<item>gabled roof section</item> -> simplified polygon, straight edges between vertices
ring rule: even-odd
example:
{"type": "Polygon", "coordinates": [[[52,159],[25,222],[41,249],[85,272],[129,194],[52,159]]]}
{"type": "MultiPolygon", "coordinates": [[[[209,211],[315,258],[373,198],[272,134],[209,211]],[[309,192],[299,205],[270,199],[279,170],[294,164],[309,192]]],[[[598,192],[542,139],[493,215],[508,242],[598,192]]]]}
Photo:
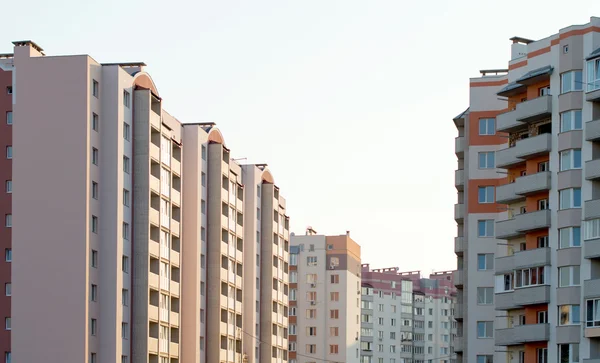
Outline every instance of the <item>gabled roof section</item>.
{"type": "Polygon", "coordinates": [[[506,97],[514,95],[525,92],[526,90],[526,86],[522,84],[514,82],[512,82],[500,90],[497,94],[499,96],[506,97]]]}
{"type": "Polygon", "coordinates": [[[452,119],[455,121],[461,119],[463,119],[465,115],[466,115],[470,108],[467,108],[467,109],[457,116],[452,119]]]}
{"type": "Polygon", "coordinates": [[[521,84],[526,85],[536,83],[549,78],[552,73],[554,68],[549,65],[542,67],[528,72],[524,75],[516,80],[515,82],[521,84]]]}

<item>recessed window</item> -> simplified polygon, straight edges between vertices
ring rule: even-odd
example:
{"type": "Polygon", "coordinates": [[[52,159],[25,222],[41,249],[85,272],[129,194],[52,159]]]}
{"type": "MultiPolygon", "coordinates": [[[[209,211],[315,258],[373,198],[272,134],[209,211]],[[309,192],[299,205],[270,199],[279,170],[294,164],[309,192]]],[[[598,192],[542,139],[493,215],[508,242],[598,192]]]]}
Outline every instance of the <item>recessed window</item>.
{"type": "Polygon", "coordinates": [[[580,227],[571,227],[559,229],[559,248],[564,249],[562,248],[581,247],[581,232],[580,227]]]}
{"type": "Polygon", "coordinates": [[[99,83],[95,80],[93,80],[92,83],[92,95],[97,98],[99,97],[99,83]]]}
{"type": "Polygon", "coordinates": [[[482,271],[485,270],[493,270],[494,266],[494,255],[492,254],[478,254],[477,256],[478,270],[482,271]]]}
{"type": "Polygon", "coordinates": [[[122,271],[125,273],[129,273],[129,260],[128,256],[122,256],[122,271]]]}
{"type": "Polygon", "coordinates": [[[90,363],[97,363],[97,357],[96,353],[92,353],[94,352],[90,353],[90,363]]]}
{"type": "Polygon", "coordinates": [[[98,183],[94,182],[92,182],[92,198],[94,199],[98,199],[99,194],[98,183]]]}
{"type": "Polygon", "coordinates": [[[130,192],[128,190],[124,189],[123,190],[123,205],[127,207],[131,206],[130,205],[130,192]]]}
{"type": "Polygon", "coordinates": [[[493,355],[477,355],[476,360],[477,358],[477,362],[475,363],[493,363],[493,355]]]}
{"type": "Polygon", "coordinates": [[[125,222],[123,222],[122,227],[122,236],[124,240],[129,240],[130,231],[129,230],[129,224],[125,222]]]}
{"type": "Polygon", "coordinates": [[[581,149],[571,149],[560,152],[560,171],[570,170],[575,169],[581,169],[582,165],[581,153],[581,149]]]}
{"type": "Polygon", "coordinates": [[[5,217],[5,227],[9,227],[8,228],[12,227],[12,214],[6,214],[5,217]]]}
{"type": "MultiPolygon", "coordinates": [[[[546,269],[542,266],[536,267],[516,270],[514,275],[515,277],[514,285],[518,288],[525,287],[541,285],[545,285],[547,278],[546,274],[550,271],[546,269]]],[[[506,281],[506,275],[504,275],[505,283],[511,281],[506,281]]],[[[508,291],[507,289],[502,291],[508,291]]]]}
{"type": "Polygon", "coordinates": [[[201,155],[202,159],[206,161],[207,159],[207,149],[205,145],[202,145],[201,150],[201,155]]]}
{"type": "Polygon", "coordinates": [[[91,319],[90,326],[90,331],[92,336],[95,336],[97,332],[97,319],[91,319]]]}
{"type": "Polygon", "coordinates": [[[494,220],[479,220],[478,223],[478,236],[481,237],[493,237],[494,235],[494,220]]]}
{"type": "Polygon", "coordinates": [[[580,266],[571,266],[559,267],[559,287],[578,286],[580,285],[580,266]]]}
{"type": "Polygon", "coordinates": [[[565,132],[573,130],[582,130],[582,110],[570,110],[560,113],[561,132],[565,132]]]}
{"type": "Polygon", "coordinates": [[[127,289],[122,289],[122,305],[124,306],[128,306],[129,297],[129,293],[127,289]]]}
{"type": "Polygon", "coordinates": [[[572,343],[574,344],[558,344],[559,356],[559,363],[573,363],[580,362],[579,349],[579,344],[572,343]]]}
{"type": "Polygon", "coordinates": [[[572,325],[581,323],[580,314],[580,305],[562,305],[558,307],[559,313],[559,325],[572,325]]]}
{"type": "Polygon", "coordinates": [[[204,188],[206,185],[206,175],[203,171],[201,174],[201,184],[204,188]]]}
{"type": "Polygon", "coordinates": [[[493,304],[494,290],[492,287],[477,287],[477,304],[484,305],[488,305],[493,304]]]}
{"type": "Polygon", "coordinates": [[[12,296],[12,287],[11,283],[5,283],[5,296],[12,296]]]}
{"type": "Polygon", "coordinates": [[[90,290],[90,297],[91,301],[97,301],[97,297],[98,291],[97,285],[93,284],[92,283],[90,290]]]}
{"type": "Polygon", "coordinates": [[[595,90],[600,89],[600,58],[596,58],[587,62],[587,91],[590,92],[595,90]]]}
{"type": "Polygon", "coordinates": [[[8,159],[12,159],[13,155],[13,153],[12,146],[6,146],[6,158],[8,159]]]}
{"type": "Polygon", "coordinates": [[[495,168],[495,152],[491,151],[493,152],[481,152],[478,154],[479,164],[479,168],[482,169],[491,169],[495,168]]]}
{"type": "Polygon", "coordinates": [[[568,45],[564,45],[563,48],[563,54],[567,54],[569,51],[569,45],[567,44],[568,45]]]}
{"type": "Polygon", "coordinates": [[[123,156],[123,171],[128,174],[130,173],[130,160],[127,156],[123,156]]]}
{"type": "Polygon", "coordinates": [[[129,92],[128,91],[124,91],[123,94],[123,102],[125,107],[130,108],[131,98],[131,96],[129,92]]]}
{"type": "Polygon", "coordinates": [[[581,70],[575,70],[577,71],[572,71],[561,74],[561,93],[565,93],[575,91],[583,91],[583,79],[581,70]]]}
{"type": "Polygon", "coordinates": [[[205,200],[201,200],[201,212],[202,214],[206,214],[206,202],[205,200]]]}
{"type": "Polygon", "coordinates": [[[130,140],[130,125],[124,122],[123,125],[123,138],[128,141],[130,140]]]}
{"type": "Polygon", "coordinates": [[[98,217],[96,216],[92,216],[91,223],[91,228],[93,233],[98,233],[98,217]]]}
{"type": "Polygon", "coordinates": [[[92,148],[92,164],[94,165],[98,165],[99,159],[99,153],[97,148],[92,148]]]}
{"type": "Polygon", "coordinates": [[[493,321],[478,321],[477,324],[477,338],[492,338],[493,336],[493,332],[494,328],[493,325],[493,321]]]}
{"type": "Polygon", "coordinates": [[[126,322],[122,323],[122,338],[124,339],[128,339],[129,334],[129,330],[128,323],[124,323],[126,322]]]}
{"type": "Polygon", "coordinates": [[[483,119],[479,119],[479,135],[495,135],[496,131],[495,126],[495,119],[493,118],[481,118],[483,119]]]}
{"type": "Polygon", "coordinates": [[[5,251],[5,262],[12,262],[12,249],[8,248],[6,248],[5,251]]]}
{"type": "Polygon", "coordinates": [[[5,189],[6,193],[12,193],[12,180],[6,180],[5,183],[5,189]]]}
{"type": "Polygon", "coordinates": [[[91,265],[93,268],[97,268],[98,266],[98,251],[94,250],[92,250],[91,253],[91,265]]]}
{"type": "Polygon", "coordinates": [[[97,114],[95,113],[93,113],[92,116],[92,129],[97,132],[99,131],[99,118],[97,114]]]}
{"type": "Polygon", "coordinates": [[[7,94],[11,95],[12,93],[13,95],[13,90],[12,86],[7,86],[6,88],[7,94]]]}
{"type": "Polygon", "coordinates": [[[317,256],[307,256],[307,266],[316,266],[317,264],[317,256]]]}
{"type": "Polygon", "coordinates": [[[495,187],[491,186],[480,186],[478,189],[478,202],[481,203],[494,203],[495,197],[495,187]]]}
{"type": "Polygon", "coordinates": [[[559,195],[560,207],[559,209],[581,208],[581,188],[570,188],[568,189],[564,189],[559,191],[559,195]]]}
{"type": "Polygon", "coordinates": [[[8,125],[12,125],[13,123],[13,113],[10,111],[9,110],[6,114],[6,124],[8,125]]]}
{"type": "Polygon", "coordinates": [[[10,317],[6,317],[5,320],[5,330],[11,330],[11,319],[10,317]]]}

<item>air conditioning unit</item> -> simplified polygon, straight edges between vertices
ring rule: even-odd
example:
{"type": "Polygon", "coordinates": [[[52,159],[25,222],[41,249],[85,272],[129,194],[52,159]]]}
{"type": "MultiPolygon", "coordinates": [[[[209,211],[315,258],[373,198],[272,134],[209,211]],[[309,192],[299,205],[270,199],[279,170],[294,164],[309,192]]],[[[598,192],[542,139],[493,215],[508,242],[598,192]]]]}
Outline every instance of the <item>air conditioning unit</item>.
{"type": "Polygon", "coordinates": [[[316,301],[310,301],[310,305],[316,305],[316,301]]]}

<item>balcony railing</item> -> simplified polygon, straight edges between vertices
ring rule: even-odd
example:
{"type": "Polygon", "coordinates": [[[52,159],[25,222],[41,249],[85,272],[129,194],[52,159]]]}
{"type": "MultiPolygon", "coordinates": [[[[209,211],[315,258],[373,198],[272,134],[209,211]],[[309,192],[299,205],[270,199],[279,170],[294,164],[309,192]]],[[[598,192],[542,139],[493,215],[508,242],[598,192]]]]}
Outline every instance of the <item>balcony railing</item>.
{"type": "Polygon", "coordinates": [[[455,154],[460,158],[462,158],[464,154],[465,148],[465,138],[462,136],[460,136],[455,138],[455,154]]]}
{"type": "Polygon", "coordinates": [[[520,345],[526,343],[548,341],[549,339],[549,324],[527,324],[521,325],[512,328],[504,329],[497,329],[495,332],[495,343],[499,346],[505,346],[520,345]]]}
{"type": "Polygon", "coordinates": [[[517,104],[516,109],[508,112],[503,113],[497,116],[497,131],[511,132],[526,127],[526,122],[533,122],[550,117],[552,110],[552,98],[549,94],[548,96],[543,96],[517,104]]]}
{"type": "Polygon", "coordinates": [[[496,238],[503,239],[509,239],[521,236],[527,232],[550,227],[550,210],[539,210],[529,213],[523,213],[517,215],[512,219],[496,222],[496,238]]]}
{"type": "Polygon", "coordinates": [[[500,168],[507,168],[524,162],[527,160],[550,152],[552,147],[551,134],[542,134],[532,137],[518,140],[515,145],[515,146],[497,151],[496,156],[496,166],[500,168]]]}
{"type": "Polygon", "coordinates": [[[495,299],[496,310],[509,310],[531,305],[544,304],[549,302],[550,296],[550,287],[546,285],[538,285],[524,288],[518,288],[513,291],[509,292],[496,293],[495,299]]]}

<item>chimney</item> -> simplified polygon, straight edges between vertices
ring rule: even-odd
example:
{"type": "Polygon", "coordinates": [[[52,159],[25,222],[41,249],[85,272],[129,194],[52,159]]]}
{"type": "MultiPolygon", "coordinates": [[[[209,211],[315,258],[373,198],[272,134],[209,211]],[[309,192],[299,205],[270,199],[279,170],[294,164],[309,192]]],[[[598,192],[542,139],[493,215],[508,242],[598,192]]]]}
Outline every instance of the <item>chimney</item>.
{"type": "Polygon", "coordinates": [[[313,228],[312,226],[308,226],[306,229],[306,235],[316,235],[317,233],[313,228]]]}
{"type": "Polygon", "coordinates": [[[346,232],[346,236],[349,237],[350,237],[350,232],[348,229],[346,232]]]}

